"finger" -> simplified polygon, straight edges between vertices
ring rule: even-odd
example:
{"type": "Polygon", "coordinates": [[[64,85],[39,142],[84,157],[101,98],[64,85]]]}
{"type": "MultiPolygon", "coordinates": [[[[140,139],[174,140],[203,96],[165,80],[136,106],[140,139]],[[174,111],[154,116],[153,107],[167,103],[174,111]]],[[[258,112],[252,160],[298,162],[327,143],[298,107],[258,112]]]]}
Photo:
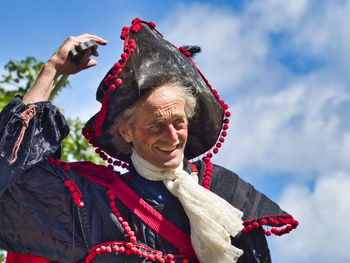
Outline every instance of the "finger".
{"type": "Polygon", "coordinates": [[[94,59],[89,59],[87,60],[86,60],[83,62],[79,64],[79,71],[92,67],[97,65],[97,61],[94,59]]]}
{"type": "Polygon", "coordinates": [[[102,45],[106,45],[108,42],[100,37],[96,36],[97,35],[88,34],[84,34],[76,37],[78,38],[76,39],[79,39],[79,41],[83,42],[89,39],[91,39],[95,40],[98,44],[102,45]]]}

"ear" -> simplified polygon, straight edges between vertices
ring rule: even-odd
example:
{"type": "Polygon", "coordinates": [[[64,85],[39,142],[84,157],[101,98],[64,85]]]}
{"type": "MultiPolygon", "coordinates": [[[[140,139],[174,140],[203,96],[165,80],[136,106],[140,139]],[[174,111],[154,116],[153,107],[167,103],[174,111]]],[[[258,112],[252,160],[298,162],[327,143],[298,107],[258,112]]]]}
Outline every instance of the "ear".
{"type": "Polygon", "coordinates": [[[132,129],[129,123],[125,123],[127,124],[121,125],[120,129],[119,127],[119,132],[120,134],[126,142],[131,143],[133,140],[133,134],[132,129]]]}

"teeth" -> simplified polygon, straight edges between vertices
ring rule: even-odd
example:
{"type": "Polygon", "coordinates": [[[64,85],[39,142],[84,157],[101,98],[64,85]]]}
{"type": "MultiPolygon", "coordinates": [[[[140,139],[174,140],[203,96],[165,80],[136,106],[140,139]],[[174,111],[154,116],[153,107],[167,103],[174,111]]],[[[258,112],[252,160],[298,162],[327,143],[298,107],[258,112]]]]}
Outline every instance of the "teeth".
{"type": "Polygon", "coordinates": [[[170,152],[176,149],[178,147],[176,146],[169,148],[165,148],[159,147],[158,146],[159,150],[167,152],[170,152]]]}

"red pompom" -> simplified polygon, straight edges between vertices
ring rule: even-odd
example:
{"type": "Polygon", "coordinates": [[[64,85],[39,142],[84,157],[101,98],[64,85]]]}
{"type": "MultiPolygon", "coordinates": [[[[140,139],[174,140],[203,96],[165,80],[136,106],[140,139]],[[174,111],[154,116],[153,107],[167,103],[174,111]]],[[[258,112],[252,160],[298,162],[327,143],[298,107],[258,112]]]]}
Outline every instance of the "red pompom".
{"type": "Polygon", "coordinates": [[[131,236],[130,239],[131,242],[134,243],[135,243],[137,239],[136,238],[135,236],[131,236]]]}
{"type": "Polygon", "coordinates": [[[266,225],[267,224],[267,220],[265,219],[261,219],[260,224],[262,225],[266,225]]]}
{"type": "Polygon", "coordinates": [[[220,134],[224,137],[228,136],[227,135],[227,132],[225,131],[224,131],[220,134]]]}
{"type": "Polygon", "coordinates": [[[271,232],[266,230],[265,231],[265,235],[267,236],[271,236],[271,232]]]}
{"type": "Polygon", "coordinates": [[[221,143],[217,143],[216,146],[218,148],[220,148],[222,146],[221,143]]]}
{"type": "Polygon", "coordinates": [[[257,222],[253,222],[252,225],[253,228],[258,228],[259,227],[259,223],[257,222]]]}
{"type": "Polygon", "coordinates": [[[180,47],[179,49],[183,54],[185,52],[185,48],[184,47],[180,47]]]}
{"type": "Polygon", "coordinates": [[[216,148],[214,148],[213,151],[214,154],[216,154],[220,151],[216,148]]]}
{"type": "Polygon", "coordinates": [[[148,23],[148,24],[151,29],[154,29],[156,27],[155,23],[151,22],[148,23]]]}
{"type": "Polygon", "coordinates": [[[122,83],[122,79],[118,78],[117,78],[115,82],[117,86],[121,85],[122,83]]]}
{"type": "Polygon", "coordinates": [[[142,20],[139,18],[135,18],[132,20],[132,24],[140,22],[142,20]]]}
{"type": "Polygon", "coordinates": [[[225,140],[225,138],[221,137],[220,136],[219,140],[222,144],[225,140]]]}
{"type": "Polygon", "coordinates": [[[225,114],[226,117],[230,117],[231,115],[232,114],[228,111],[226,111],[225,114]]]}
{"type": "Polygon", "coordinates": [[[127,59],[129,55],[126,53],[122,53],[121,56],[122,60],[126,60],[127,59]]]}

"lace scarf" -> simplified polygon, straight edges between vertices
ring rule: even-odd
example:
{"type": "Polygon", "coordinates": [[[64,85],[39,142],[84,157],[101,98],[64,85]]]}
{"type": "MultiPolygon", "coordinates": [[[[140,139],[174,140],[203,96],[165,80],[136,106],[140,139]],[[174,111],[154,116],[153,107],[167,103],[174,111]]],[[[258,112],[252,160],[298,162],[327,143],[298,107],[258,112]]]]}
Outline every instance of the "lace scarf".
{"type": "Polygon", "coordinates": [[[191,228],[191,242],[194,250],[198,258],[201,263],[222,263],[237,262],[238,258],[243,254],[243,251],[231,245],[230,236],[235,237],[243,228],[241,217],[242,218],[243,213],[234,207],[225,200],[212,192],[199,185],[196,173],[189,174],[182,169],[183,162],[175,169],[161,169],[156,167],[141,157],[134,151],[131,158],[133,164],[137,172],[142,176],[147,179],[155,181],[162,181],[170,192],[179,199],[189,219],[191,228]]]}

